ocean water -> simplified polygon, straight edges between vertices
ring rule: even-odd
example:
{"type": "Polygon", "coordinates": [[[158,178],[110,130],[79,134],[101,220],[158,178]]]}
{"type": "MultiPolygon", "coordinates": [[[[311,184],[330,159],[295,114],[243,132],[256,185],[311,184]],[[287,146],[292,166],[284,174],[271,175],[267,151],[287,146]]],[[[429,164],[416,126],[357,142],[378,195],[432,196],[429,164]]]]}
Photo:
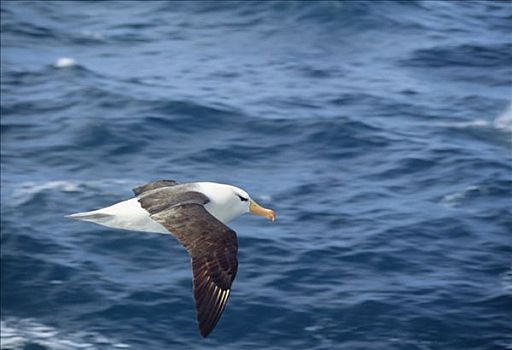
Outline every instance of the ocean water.
{"type": "Polygon", "coordinates": [[[43,2],[1,1],[1,349],[7,349],[395,349],[512,349],[512,3],[504,1],[372,1],[130,2],[43,2]],[[230,225],[239,235],[239,269],[225,313],[211,335],[203,340],[196,328],[189,260],[183,248],[170,236],[116,230],[63,218],[66,214],[100,208],[131,197],[131,188],[160,178],[186,182],[206,180],[234,184],[247,190],[261,204],[278,211],[276,223],[245,215],[230,225]]]}

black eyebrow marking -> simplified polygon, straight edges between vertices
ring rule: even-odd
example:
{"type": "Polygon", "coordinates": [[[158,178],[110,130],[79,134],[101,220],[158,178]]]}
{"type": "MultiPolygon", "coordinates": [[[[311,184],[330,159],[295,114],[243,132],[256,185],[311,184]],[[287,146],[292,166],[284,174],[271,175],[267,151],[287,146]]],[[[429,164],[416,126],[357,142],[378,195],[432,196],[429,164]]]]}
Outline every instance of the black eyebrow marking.
{"type": "Polygon", "coordinates": [[[238,194],[237,195],[240,199],[242,201],[248,201],[248,198],[246,198],[238,194]]]}

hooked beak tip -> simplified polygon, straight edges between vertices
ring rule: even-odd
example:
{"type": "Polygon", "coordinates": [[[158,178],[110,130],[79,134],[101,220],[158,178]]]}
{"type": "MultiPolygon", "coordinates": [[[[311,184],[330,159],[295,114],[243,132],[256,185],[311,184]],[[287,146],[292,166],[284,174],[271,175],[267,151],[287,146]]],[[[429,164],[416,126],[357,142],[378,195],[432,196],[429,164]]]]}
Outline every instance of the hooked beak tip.
{"type": "Polygon", "coordinates": [[[275,211],[268,209],[262,207],[253,201],[251,201],[250,205],[250,209],[249,209],[252,214],[264,217],[272,221],[273,222],[276,220],[277,216],[275,212],[275,211]]]}

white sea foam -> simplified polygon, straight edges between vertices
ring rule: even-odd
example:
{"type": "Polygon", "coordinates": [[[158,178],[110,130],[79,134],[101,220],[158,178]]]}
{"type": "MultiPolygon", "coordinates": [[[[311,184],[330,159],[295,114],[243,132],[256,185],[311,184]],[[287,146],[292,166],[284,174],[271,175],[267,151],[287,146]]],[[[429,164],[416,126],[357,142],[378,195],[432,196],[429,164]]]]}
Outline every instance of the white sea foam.
{"type": "Polygon", "coordinates": [[[512,131],[512,103],[505,111],[492,120],[476,119],[468,121],[448,123],[444,124],[446,127],[463,129],[468,128],[494,128],[506,131],[512,131]]]}
{"type": "Polygon", "coordinates": [[[57,68],[64,68],[73,66],[77,63],[76,62],[73,58],[63,57],[57,60],[54,65],[57,68]]]}
{"type": "Polygon", "coordinates": [[[23,348],[30,344],[37,344],[44,347],[57,350],[80,349],[117,348],[130,348],[129,345],[107,337],[99,333],[87,332],[71,332],[57,329],[53,327],[45,325],[38,321],[32,318],[20,319],[12,317],[5,317],[0,322],[0,340],[2,348],[10,348],[14,349],[23,348]]]}
{"type": "Polygon", "coordinates": [[[454,207],[458,205],[461,201],[465,199],[468,194],[472,192],[479,192],[483,191],[480,187],[476,186],[468,186],[464,190],[455,193],[444,195],[440,201],[441,203],[447,206],[454,207]]]}
{"type": "Polygon", "coordinates": [[[36,195],[42,192],[47,191],[73,192],[78,191],[78,184],[72,182],[66,181],[59,181],[37,182],[24,182],[17,185],[14,190],[10,199],[13,204],[18,205],[25,203],[31,200],[36,195]]]}
{"type": "Polygon", "coordinates": [[[263,194],[258,196],[258,199],[266,202],[270,202],[272,201],[272,197],[269,195],[263,194]]]}
{"type": "Polygon", "coordinates": [[[323,329],[325,327],[323,327],[319,325],[312,325],[314,326],[310,326],[304,327],[304,330],[308,332],[315,332],[323,329]]]}
{"type": "Polygon", "coordinates": [[[53,181],[33,182],[35,181],[24,182],[17,184],[12,193],[10,200],[15,205],[19,205],[27,202],[33,199],[35,195],[48,191],[53,192],[82,192],[91,191],[91,189],[98,189],[102,190],[106,188],[125,186],[128,188],[135,187],[136,181],[112,179],[102,179],[104,180],[84,181],[73,181],[63,180],[53,181]]]}
{"type": "Polygon", "coordinates": [[[447,124],[448,127],[464,129],[465,128],[476,128],[487,127],[491,125],[488,121],[481,119],[475,119],[477,120],[472,120],[463,122],[459,122],[447,124]]]}
{"type": "Polygon", "coordinates": [[[493,126],[499,129],[505,130],[508,131],[512,131],[512,103],[508,108],[493,121],[493,126]]]}

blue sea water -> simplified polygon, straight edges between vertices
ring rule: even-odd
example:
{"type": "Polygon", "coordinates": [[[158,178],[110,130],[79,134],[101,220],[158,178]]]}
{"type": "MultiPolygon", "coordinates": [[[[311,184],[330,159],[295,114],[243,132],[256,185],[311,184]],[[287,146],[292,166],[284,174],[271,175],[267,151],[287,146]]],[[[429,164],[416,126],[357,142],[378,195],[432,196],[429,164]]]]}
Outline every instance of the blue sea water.
{"type": "Polygon", "coordinates": [[[113,2],[1,1],[1,349],[419,349],[512,349],[512,4],[507,1],[369,1],[113,2]],[[131,197],[131,188],[158,179],[175,179],[180,182],[207,180],[234,184],[247,190],[261,204],[278,211],[276,223],[245,215],[230,225],[239,235],[239,269],[224,316],[208,339],[201,338],[196,328],[189,261],[185,250],[170,236],[116,230],[63,218],[66,214],[103,207],[131,197]]]}

